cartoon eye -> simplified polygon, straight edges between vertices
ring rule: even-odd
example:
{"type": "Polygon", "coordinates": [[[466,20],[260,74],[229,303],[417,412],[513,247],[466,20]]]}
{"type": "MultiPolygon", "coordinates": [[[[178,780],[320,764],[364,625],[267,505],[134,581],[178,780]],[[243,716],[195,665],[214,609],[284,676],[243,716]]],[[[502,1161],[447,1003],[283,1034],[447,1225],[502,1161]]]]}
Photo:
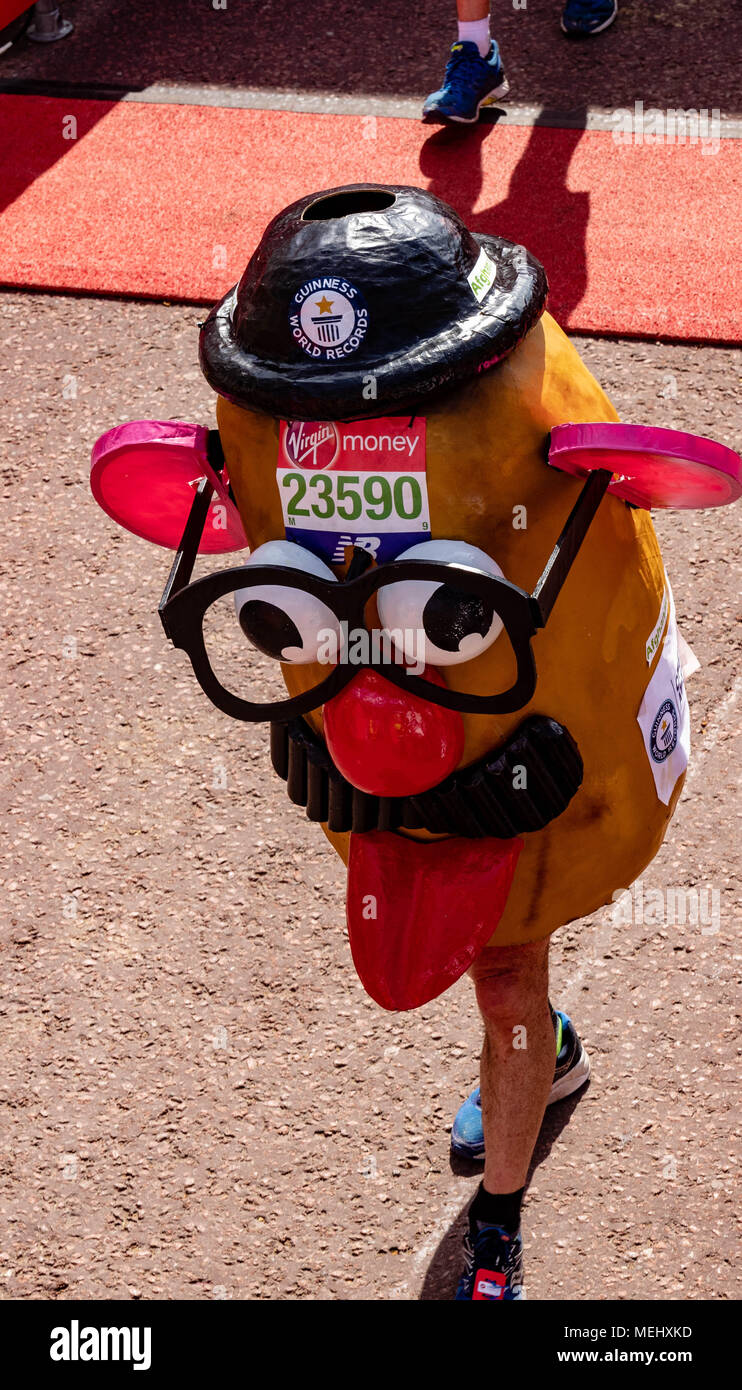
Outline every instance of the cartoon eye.
{"type": "MultiPolygon", "coordinates": [[[[269,657],[292,664],[307,664],[318,660],[321,650],[328,650],[327,644],[333,633],[336,651],[340,649],[341,635],[339,623],[331,609],[315,596],[298,587],[268,584],[241,588],[234,593],[236,613],[243,632],[253,646],[269,657]]],[[[336,577],[328,566],[311,552],[296,544],[285,541],[271,541],[263,544],[251,553],[246,565],[276,565],[315,575],[336,583],[336,577]]]]}
{"type": "Polygon", "coordinates": [[[397,556],[397,560],[420,559],[446,563],[457,570],[456,585],[426,580],[404,580],[381,588],[378,593],[378,610],[382,626],[389,631],[393,641],[409,660],[422,659],[433,666],[446,666],[466,662],[481,654],[494,643],[503,628],[503,624],[491,600],[474,591],[467,592],[461,571],[468,570],[503,578],[502,569],[483,551],[464,542],[440,540],[418,543],[397,556]],[[422,637],[424,653],[418,648],[422,637]]]}

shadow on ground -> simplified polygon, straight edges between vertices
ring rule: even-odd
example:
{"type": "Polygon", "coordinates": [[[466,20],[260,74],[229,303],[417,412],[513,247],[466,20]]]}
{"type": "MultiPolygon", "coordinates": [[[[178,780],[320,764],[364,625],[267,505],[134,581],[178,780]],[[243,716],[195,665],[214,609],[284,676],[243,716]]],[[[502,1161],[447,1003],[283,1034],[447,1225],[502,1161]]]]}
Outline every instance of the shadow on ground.
{"type": "Polygon", "coordinates": [[[540,133],[548,121],[537,119],[530,130],[524,149],[511,177],[505,196],[491,207],[478,207],[483,185],[483,161],[497,159],[497,128],[492,119],[474,128],[448,127],[436,128],[421,147],[420,168],[432,193],[453,204],[472,232],[500,235],[518,244],[524,244],[544,265],[550,278],[550,310],[562,324],[568,324],[587,287],[586,237],[590,214],[590,192],[569,188],[569,167],[588,120],[585,106],[574,113],[574,123],[569,129],[552,131],[546,140],[540,133]],[[558,237],[554,235],[553,208],[559,208],[558,237]]]}

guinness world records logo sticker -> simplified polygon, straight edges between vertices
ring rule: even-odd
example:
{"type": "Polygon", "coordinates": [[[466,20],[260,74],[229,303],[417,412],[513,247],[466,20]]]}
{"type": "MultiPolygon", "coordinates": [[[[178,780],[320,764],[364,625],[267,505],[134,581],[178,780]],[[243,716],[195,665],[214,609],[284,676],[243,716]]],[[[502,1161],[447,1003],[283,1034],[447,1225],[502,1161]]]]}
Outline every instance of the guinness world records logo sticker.
{"type": "Polygon", "coordinates": [[[352,283],[338,276],[321,276],[306,282],[295,291],[289,310],[289,324],[293,338],[308,356],[324,361],[339,361],[352,354],[361,346],[368,328],[368,310],[362,294],[352,283]]]}
{"type": "Polygon", "coordinates": [[[660,763],[665,761],[672,753],[677,745],[678,735],[678,716],[676,707],[672,699],[666,699],[660,707],[652,725],[650,741],[650,752],[654,761],[660,763]]]}

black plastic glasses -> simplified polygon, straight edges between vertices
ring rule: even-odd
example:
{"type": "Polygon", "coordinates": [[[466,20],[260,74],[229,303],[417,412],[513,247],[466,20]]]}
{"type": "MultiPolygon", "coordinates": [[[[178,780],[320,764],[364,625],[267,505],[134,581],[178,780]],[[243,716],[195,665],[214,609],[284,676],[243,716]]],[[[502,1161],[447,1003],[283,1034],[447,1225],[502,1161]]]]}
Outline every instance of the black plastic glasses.
{"type": "Polygon", "coordinates": [[[416,559],[393,561],[371,569],[372,557],[357,549],[346,580],[332,582],[314,574],[281,565],[247,565],[220,571],[190,582],[211,500],[212,485],[206,477],[198,485],[181,541],[158,609],[165,632],[173,644],[187,653],[200,686],[215,706],[233,718],[249,721],[288,721],[315,710],[338,694],[363,666],[381,670],[389,681],[429,701],[460,712],[488,714],[513,712],[527,705],[535,692],[537,675],[531,642],[537,630],[544,627],[611,479],[610,470],[594,470],[586,480],[532,593],[528,593],[508,580],[445,562],[416,559]],[[507,690],[483,695],[439,686],[411,672],[405,664],[372,647],[368,660],[335,664],[324,679],[298,695],[267,702],[253,702],[233,693],[220,681],[212,666],[204,636],[204,621],[212,606],[226,595],[267,585],[310,594],[324,604],[338,622],[353,630],[365,629],[365,610],[369,600],[387,585],[411,580],[437,582],[465,599],[478,598],[498,615],[509,638],[516,665],[515,679],[507,690]]]}

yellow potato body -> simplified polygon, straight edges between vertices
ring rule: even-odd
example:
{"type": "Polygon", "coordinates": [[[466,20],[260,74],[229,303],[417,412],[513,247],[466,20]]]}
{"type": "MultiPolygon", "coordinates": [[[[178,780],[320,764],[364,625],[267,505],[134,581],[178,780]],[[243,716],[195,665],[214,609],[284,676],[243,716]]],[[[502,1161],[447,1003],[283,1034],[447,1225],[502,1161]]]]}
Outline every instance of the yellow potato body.
{"type": "MultiPolygon", "coordinates": [[[[591,913],[636,878],[658,850],[683,785],[680,777],[668,806],[659,801],[637,719],[638,709],[658,656],[648,666],[644,649],[661,610],[664,582],[663,562],[649,515],[606,496],[546,625],[532,643],[539,677],[534,698],[526,708],[504,716],[463,715],[466,733],[462,767],[499,745],[529,714],[547,714],[566,726],[576,741],[584,762],[584,782],[565,812],[541,831],[526,836],[509,899],[491,944],[510,944],[539,940],[570,920],[591,913]]],[[[427,470],[432,536],[464,540],[492,555],[510,581],[532,590],[582,484],[546,465],[547,435],[560,423],[616,420],[616,411],[557,324],[546,313],[509,358],[456,393],[427,408],[427,470]]],[[[252,547],[285,534],[275,474],[278,452],[278,424],[274,420],[218,399],[218,421],[232,485],[252,547]]],[[[500,639],[466,671],[466,685],[483,693],[503,689],[511,667],[500,639]]],[[[317,667],[283,667],[287,688],[294,694],[317,682],[317,667]]],[[[349,836],[327,833],[338,853],[347,861],[349,836]]],[[[461,680],[461,667],[440,670],[448,685],[461,680]]],[[[322,732],[321,711],[309,721],[322,732]]]]}

